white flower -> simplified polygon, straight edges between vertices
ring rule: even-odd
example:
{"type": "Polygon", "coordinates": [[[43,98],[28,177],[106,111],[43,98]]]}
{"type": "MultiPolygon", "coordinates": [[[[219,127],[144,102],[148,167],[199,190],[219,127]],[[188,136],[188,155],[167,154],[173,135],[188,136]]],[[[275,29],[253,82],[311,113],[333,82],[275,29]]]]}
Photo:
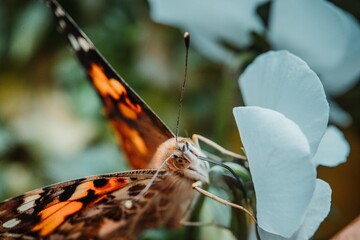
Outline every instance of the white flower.
{"type": "MultiPolygon", "coordinates": [[[[268,36],[275,49],[286,49],[298,56],[309,64],[309,65],[319,76],[327,93],[332,96],[341,95],[355,85],[360,75],[360,26],[355,18],[331,3],[323,0],[275,0],[271,8],[269,24],[269,31],[268,36]]],[[[330,118],[339,124],[347,125],[351,122],[351,118],[331,101],[331,114],[330,118]]]]}
{"type": "Polygon", "coordinates": [[[270,52],[259,56],[245,71],[240,77],[240,85],[246,107],[239,107],[234,109],[234,114],[249,163],[256,194],[257,210],[257,216],[260,236],[264,239],[307,239],[312,236],[330,210],[331,190],[328,184],[320,179],[316,179],[316,164],[333,165],[345,161],[349,151],[349,146],[340,133],[333,128],[327,129],[329,107],[320,80],[304,61],[286,51],[270,52]],[[330,156],[324,151],[326,142],[331,143],[335,153],[330,159],[322,159],[323,156],[330,156]]]}
{"type": "MultiPolygon", "coordinates": [[[[303,59],[319,76],[328,95],[333,96],[341,95],[355,85],[360,76],[360,26],[356,19],[330,2],[323,0],[273,0],[270,13],[268,37],[274,49],[279,50],[283,49],[291,52],[303,59]]],[[[225,42],[237,47],[246,47],[252,42],[249,33],[253,31],[259,33],[264,32],[264,27],[259,17],[256,13],[256,8],[267,0],[229,0],[225,2],[218,0],[187,0],[183,1],[177,0],[149,0],[152,18],[158,22],[179,27],[187,31],[191,32],[194,45],[204,56],[223,63],[232,61],[233,52],[224,46],[225,42]]],[[[351,122],[351,116],[343,110],[333,101],[329,98],[329,103],[331,107],[330,118],[334,123],[347,127],[351,122]]]]}
{"type": "Polygon", "coordinates": [[[233,54],[231,50],[226,48],[223,44],[225,42],[238,47],[248,46],[251,42],[250,31],[263,32],[263,26],[260,19],[256,14],[256,6],[268,0],[228,0],[224,2],[220,0],[149,0],[151,12],[151,16],[155,21],[166,24],[182,28],[183,30],[191,33],[193,45],[204,55],[212,60],[221,62],[228,61],[233,54]]]}

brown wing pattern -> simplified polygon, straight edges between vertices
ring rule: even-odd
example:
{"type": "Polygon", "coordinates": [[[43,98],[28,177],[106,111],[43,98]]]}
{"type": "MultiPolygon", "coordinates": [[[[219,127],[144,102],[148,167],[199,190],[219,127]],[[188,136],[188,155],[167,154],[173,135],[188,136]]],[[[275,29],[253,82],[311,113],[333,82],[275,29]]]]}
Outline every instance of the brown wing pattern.
{"type": "Polygon", "coordinates": [[[120,239],[133,239],[142,231],[148,228],[158,226],[163,222],[156,214],[141,214],[146,209],[152,209],[156,210],[156,206],[164,194],[160,194],[167,188],[162,185],[167,176],[167,172],[161,172],[145,195],[130,207],[125,207],[125,202],[137,195],[149,182],[156,170],[135,170],[74,180],[35,190],[0,203],[0,239],[120,239]]]}
{"type": "Polygon", "coordinates": [[[109,119],[114,129],[118,139],[126,155],[131,166],[136,169],[142,169],[146,168],[157,148],[160,144],[174,135],[151,109],[147,105],[127,84],[113,69],[101,55],[88,38],[79,28],[71,18],[55,0],[46,0],[47,4],[52,11],[58,24],[60,31],[64,34],[86,72],[103,103],[106,115],[109,119]]]}

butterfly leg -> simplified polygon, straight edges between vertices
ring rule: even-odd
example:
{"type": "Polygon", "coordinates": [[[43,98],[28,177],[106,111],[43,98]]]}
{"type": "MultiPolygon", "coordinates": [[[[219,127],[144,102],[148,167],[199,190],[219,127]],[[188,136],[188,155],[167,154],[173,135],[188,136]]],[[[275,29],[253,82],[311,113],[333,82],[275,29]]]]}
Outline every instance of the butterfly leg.
{"type": "Polygon", "coordinates": [[[202,184],[202,182],[200,181],[198,181],[192,184],[192,188],[199,192],[200,193],[218,202],[238,209],[243,211],[250,216],[254,223],[257,223],[255,216],[248,210],[242,206],[232,203],[217,196],[201,188],[202,184]]]}
{"type": "Polygon", "coordinates": [[[232,152],[224,148],[218,144],[207,138],[201,135],[195,134],[192,135],[192,140],[200,147],[199,143],[200,141],[212,147],[222,153],[222,154],[230,156],[234,158],[245,160],[247,159],[245,156],[232,152]]]}

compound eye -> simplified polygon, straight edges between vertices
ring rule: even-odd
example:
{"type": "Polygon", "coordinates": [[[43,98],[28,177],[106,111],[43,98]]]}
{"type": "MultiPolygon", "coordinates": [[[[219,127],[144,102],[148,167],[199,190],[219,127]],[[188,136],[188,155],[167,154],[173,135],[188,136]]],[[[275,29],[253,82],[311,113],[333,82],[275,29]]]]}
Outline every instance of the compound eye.
{"type": "Polygon", "coordinates": [[[181,169],[185,169],[189,167],[191,163],[188,159],[180,157],[179,157],[175,159],[174,164],[176,168],[181,169]]]}

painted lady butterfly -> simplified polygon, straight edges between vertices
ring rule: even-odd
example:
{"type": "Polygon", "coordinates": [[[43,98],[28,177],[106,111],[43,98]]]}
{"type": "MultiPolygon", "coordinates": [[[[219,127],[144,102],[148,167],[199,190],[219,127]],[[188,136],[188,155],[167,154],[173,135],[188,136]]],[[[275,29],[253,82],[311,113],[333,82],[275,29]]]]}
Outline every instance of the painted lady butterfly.
{"type": "MultiPolygon", "coordinates": [[[[146,104],[109,65],[86,36],[55,0],[46,0],[47,4],[52,11],[61,31],[66,37],[85,70],[102,101],[105,108],[105,112],[111,123],[129,163],[135,170],[84,178],[57,184],[32,191],[0,203],[0,237],[7,239],[135,239],[143,230],[160,226],[177,227],[189,211],[197,194],[192,188],[199,188],[193,184],[197,182],[208,183],[208,162],[201,160],[207,157],[199,146],[198,139],[206,141],[201,135],[190,139],[175,136],[146,104]]],[[[226,153],[224,149],[215,145],[226,153]]]]}

